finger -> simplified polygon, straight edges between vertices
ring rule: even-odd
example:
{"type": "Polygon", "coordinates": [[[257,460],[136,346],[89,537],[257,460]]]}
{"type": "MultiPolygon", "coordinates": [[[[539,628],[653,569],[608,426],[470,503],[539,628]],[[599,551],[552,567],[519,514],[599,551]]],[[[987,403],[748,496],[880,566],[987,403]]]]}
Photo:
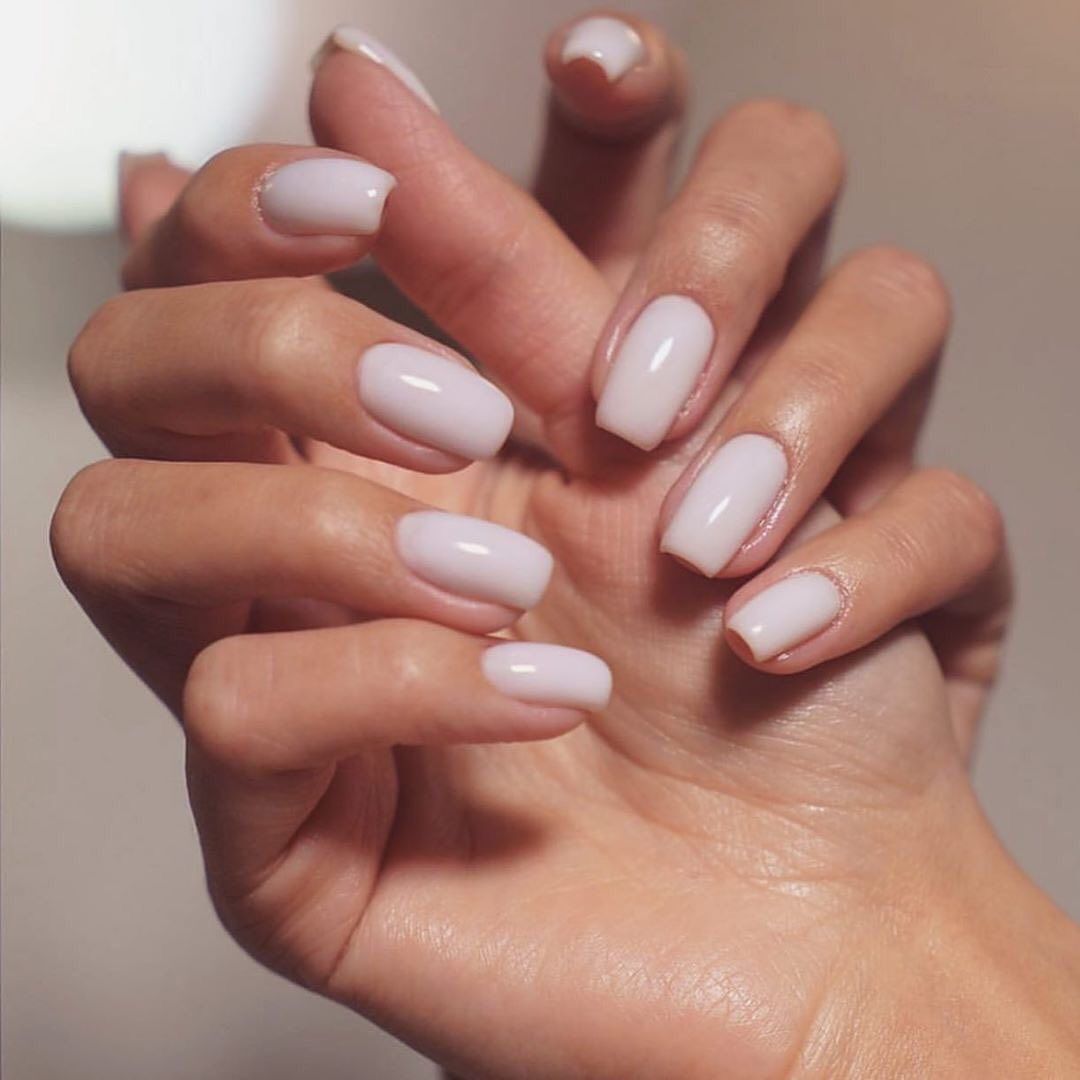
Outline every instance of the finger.
{"type": "Polygon", "coordinates": [[[906,620],[969,594],[993,567],[1004,546],[1000,514],[990,498],[968,479],[943,470],[927,470],[915,473],[866,513],[850,518],[796,548],[732,595],[724,614],[725,636],[730,646],[751,665],[772,673],[796,673],[853,651],[877,639],[906,620]]]}
{"type": "Polygon", "coordinates": [[[583,462],[591,432],[588,414],[587,359],[611,304],[611,292],[598,273],[530,197],[462,146],[445,123],[385,66],[356,51],[340,30],[317,70],[311,98],[311,121],[319,143],[377,161],[400,180],[374,249],[381,266],[420,307],[491,372],[494,379],[541,419],[550,449],[565,461],[583,462]]]}
{"type": "MultiPolygon", "coordinates": [[[[553,562],[545,549],[520,533],[469,517],[433,511],[399,493],[347,473],[310,467],[107,461],[85,470],[69,485],[54,518],[52,541],[58,567],[74,593],[105,623],[101,628],[125,655],[138,651],[137,670],[160,670],[163,661],[175,661],[178,640],[198,652],[206,620],[199,612],[216,611],[220,617],[209,624],[211,638],[248,629],[249,613],[245,605],[258,598],[330,601],[368,616],[392,615],[433,620],[465,631],[484,633],[504,627],[540,599],[550,577],[553,562]],[[156,627],[166,641],[152,639],[156,627]]],[[[177,671],[164,671],[173,690],[177,671]]]]}
{"type": "Polygon", "coordinates": [[[969,760],[974,749],[980,721],[984,717],[986,701],[997,678],[1013,599],[1012,569],[1007,549],[1004,545],[992,566],[969,591],[932,612],[922,620],[923,628],[933,647],[945,676],[954,733],[963,756],[969,760]]]}
{"type": "Polygon", "coordinates": [[[836,472],[882,416],[939,354],[949,323],[949,300],[938,275],[920,258],[892,248],[872,248],[850,257],[833,273],[782,346],[771,356],[722,420],[709,447],[675,485],[663,509],[661,548],[708,576],[739,576],[762,567],[829,486],[836,472]]]}
{"type": "Polygon", "coordinates": [[[189,675],[184,697],[184,726],[205,754],[245,771],[272,772],[317,768],[372,747],[530,740],[560,734],[582,720],[581,710],[603,708],[610,690],[610,674],[599,658],[563,647],[530,643],[497,643],[426,622],[391,618],[353,627],[224,638],[199,655],[189,675]],[[527,659],[532,667],[529,686],[511,669],[524,667],[527,659]]]}
{"type": "Polygon", "coordinates": [[[68,365],[79,400],[93,426],[114,453],[125,456],[283,461],[296,459],[289,436],[309,436],[355,453],[427,472],[444,472],[498,452],[510,430],[514,412],[506,396],[448,348],[313,283],[279,280],[214,284],[139,291],[112,299],[91,319],[73,346],[68,365]]]}
{"type": "Polygon", "coordinates": [[[843,516],[849,516],[870,507],[903,479],[913,469],[916,449],[934,392],[941,359],[939,354],[906,387],[884,416],[870,431],[838,471],[827,491],[827,498],[843,516]]]}
{"type": "Polygon", "coordinates": [[[149,228],[165,215],[188,181],[190,174],[184,169],[172,163],[164,153],[148,154],[121,153],[118,163],[118,205],[121,230],[129,241],[138,242],[149,228]]]}
{"type": "Polygon", "coordinates": [[[621,284],[629,274],[632,263],[650,237],[665,200],[687,92],[686,61],[657,27],[631,16],[590,15],[558,28],[549,38],[544,54],[551,87],[543,147],[535,187],[537,199],[575,244],[613,283],[621,284]]]}
{"type": "Polygon", "coordinates": [[[349,266],[367,254],[380,223],[385,203],[396,182],[390,174],[366,161],[325,150],[277,145],[257,145],[228,150],[215,156],[184,185],[161,218],[140,233],[122,271],[127,289],[262,277],[316,275],[349,266]]]}
{"type": "Polygon", "coordinates": [[[713,402],[768,305],[781,287],[791,259],[836,198],[842,178],[842,157],[834,130],[817,112],[768,100],[741,105],[727,114],[710,129],[688,180],[660,224],[656,237],[639,263],[598,343],[594,376],[598,425],[646,451],[692,430],[713,402]]]}
{"type": "MultiPolygon", "coordinates": [[[[553,645],[512,642],[497,644],[423,622],[384,620],[355,627],[223,640],[198,656],[185,688],[183,715],[189,742],[188,769],[191,798],[211,879],[227,920],[241,896],[250,917],[265,899],[251,890],[253,879],[268,883],[267,868],[274,867],[274,892],[280,897],[294,889],[309,901],[326,873],[311,875],[311,867],[341,866],[352,886],[320,905],[328,927],[343,907],[347,927],[363,909],[394,814],[395,777],[386,747],[536,740],[563,734],[607,702],[612,679],[606,665],[594,655],[553,645]],[[346,842],[334,821],[349,824],[346,842]]],[[[329,967],[342,946],[329,943],[324,963],[329,967]]],[[[236,931],[250,936],[254,919],[247,917],[236,931]]],[[[322,967],[319,956],[307,956],[309,966],[322,967]]]]}

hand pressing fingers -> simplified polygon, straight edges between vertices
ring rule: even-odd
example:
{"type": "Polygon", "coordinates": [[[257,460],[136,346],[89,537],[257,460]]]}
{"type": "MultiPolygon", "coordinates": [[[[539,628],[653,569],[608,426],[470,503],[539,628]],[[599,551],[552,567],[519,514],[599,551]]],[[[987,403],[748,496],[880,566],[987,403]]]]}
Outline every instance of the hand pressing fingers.
{"type": "Polygon", "coordinates": [[[476,634],[503,628],[540,600],[554,565],[546,549],[519,533],[475,518],[432,510],[401,494],[347,473],[309,467],[108,461],[91,467],[72,480],[57,510],[51,532],[56,561],[67,583],[106,635],[173,707],[191,658],[211,641],[249,629],[254,601],[302,599],[333,602],[368,617],[397,616],[430,620],[476,634]]]}
{"type": "Polygon", "coordinates": [[[622,285],[641,249],[651,236],[667,196],[673,157],[685,106],[688,80],[684,58],[657,27],[628,15],[591,14],[560,27],[548,38],[544,59],[551,86],[546,129],[535,189],[539,202],[581,250],[615,285],[622,285]]]}
{"type": "Polygon", "coordinates": [[[313,283],[277,280],[224,283],[138,291],[112,299],[91,319],[72,348],[68,367],[82,407],[105,443],[118,455],[182,459],[299,460],[292,439],[306,437],[328,442],[344,450],[426,472],[446,472],[497,453],[513,423],[513,408],[506,396],[448,348],[313,283]]]}
{"type": "MultiPolygon", "coordinates": [[[[387,198],[396,186],[393,176],[369,162],[328,150],[280,145],[257,145],[223,151],[185,182],[160,218],[149,225],[147,204],[161,198],[161,171],[169,166],[156,161],[132,165],[121,189],[122,214],[131,220],[136,240],[122,271],[126,288],[155,287],[225,280],[327,273],[354,264],[372,248],[387,198]],[[140,184],[135,174],[145,174],[140,184]]],[[[173,167],[168,185],[174,192],[179,170],[173,167]]]]}

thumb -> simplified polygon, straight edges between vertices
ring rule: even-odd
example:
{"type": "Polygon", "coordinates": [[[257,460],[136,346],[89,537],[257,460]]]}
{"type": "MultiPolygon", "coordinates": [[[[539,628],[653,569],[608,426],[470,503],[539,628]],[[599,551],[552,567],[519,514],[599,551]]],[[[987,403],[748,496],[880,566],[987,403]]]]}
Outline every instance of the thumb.
{"type": "Polygon", "coordinates": [[[120,153],[118,164],[118,206],[121,229],[128,242],[135,242],[148,228],[165,214],[189,179],[188,171],[172,163],[164,153],[136,154],[120,153]]]}

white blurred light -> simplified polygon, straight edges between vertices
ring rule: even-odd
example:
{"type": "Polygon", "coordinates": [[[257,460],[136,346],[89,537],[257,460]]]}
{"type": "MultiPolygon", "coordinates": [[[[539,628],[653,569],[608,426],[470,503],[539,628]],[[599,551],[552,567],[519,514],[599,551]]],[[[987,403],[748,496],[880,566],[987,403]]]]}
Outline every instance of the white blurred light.
{"type": "Polygon", "coordinates": [[[178,161],[194,163],[226,145],[246,139],[261,118],[284,44],[285,0],[4,0],[0,33],[0,213],[5,221],[35,228],[88,229],[107,227],[114,219],[116,161],[119,151],[169,151],[178,161]]]}

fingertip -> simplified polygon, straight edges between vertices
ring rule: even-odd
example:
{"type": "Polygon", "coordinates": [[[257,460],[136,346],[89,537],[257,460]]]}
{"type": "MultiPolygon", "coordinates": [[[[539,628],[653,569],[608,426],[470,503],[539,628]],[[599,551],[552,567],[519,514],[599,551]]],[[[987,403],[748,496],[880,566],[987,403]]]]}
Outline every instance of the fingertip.
{"type": "Polygon", "coordinates": [[[596,136],[627,138],[658,127],[681,112],[685,95],[684,69],[680,57],[663,32],[648,22],[625,15],[600,12],[587,14],[557,28],[548,39],[543,57],[552,88],[554,102],[570,122],[596,136]]]}
{"type": "Polygon", "coordinates": [[[135,241],[167,212],[189,179],[188,171],[173,163],[164,152],[136,153],[122,151],[117,158],[117,183],[118,217],[123,234],[130,241],[135,241]]]}

